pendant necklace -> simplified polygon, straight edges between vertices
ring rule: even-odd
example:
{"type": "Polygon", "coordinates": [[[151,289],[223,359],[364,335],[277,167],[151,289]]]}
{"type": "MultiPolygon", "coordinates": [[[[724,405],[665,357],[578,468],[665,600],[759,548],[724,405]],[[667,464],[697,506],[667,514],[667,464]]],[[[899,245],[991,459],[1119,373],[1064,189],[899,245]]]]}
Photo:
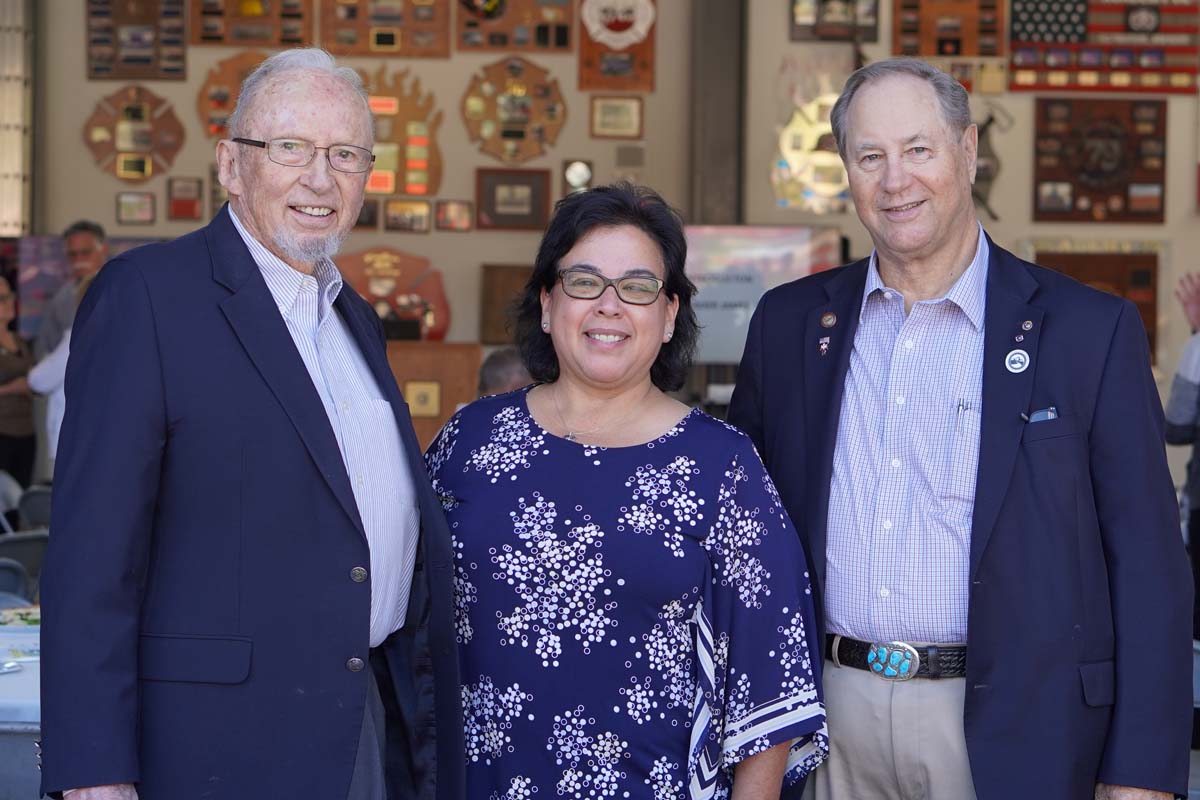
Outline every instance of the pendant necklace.
{"type": "Polygon", "coordinates": [[[622,421],[630,415],[627,413],[618,418],[586,430],[571,430],[565,419],[557,396],[557,392],[552,393],[552,400],[555,408],[556,414],[564,431],[563,438],[568,441],[578,443],[578,437],[592,434],[610,427],[622,421]]]}

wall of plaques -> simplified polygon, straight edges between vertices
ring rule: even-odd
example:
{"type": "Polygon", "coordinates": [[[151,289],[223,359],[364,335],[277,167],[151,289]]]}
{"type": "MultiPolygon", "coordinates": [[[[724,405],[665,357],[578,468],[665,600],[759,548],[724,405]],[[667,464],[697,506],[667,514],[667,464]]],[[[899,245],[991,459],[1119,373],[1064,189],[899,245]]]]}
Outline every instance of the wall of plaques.
{"type": "Polygon", "coordinates": [[[1165,153],[1166,149],[1167,111],[1163,100],[1088,100],[1039,98],[1037,102],[1034,186],[1034,220],[1052,222],[1140,222],[1159,223],[1163,222],[1166,191],[1165,153]]]}
{"type": "Polygon", "coordinates": [[[508,163],[520,163],[543,154],[549,146],[555,143],[566,119],[566,106],[557,80],[545,69],[524,58],[514,56],[487,65],[471,79],[462,99],[462,115],[471,141],[477,143],[481,152],[508,163]]]}
{"type": "Polygon", "coordinates": [[[878,39],[878,0],[788,0],[790,38],[794,41],[819,40],[873,42],[878,39]]]}
{"type": "Polygon", "coordinates": [[[1135,4],[1114,3],[1100,0],[1012,0],[1010,89],[1016,91],[1108,91],[1193,94],[1197,91],[1198,51],[1197,25],[1200,21],[1197,4],[1165,0],[1143,0],[1135,4]]]}
{"type": "Polygon", "coordinates": [[[313,0],[191,0],[190,29],[190,43],[196,45],[217,45],[291,48],[313,44],[313,0]]]}
{"type": "Polygon", "coordinates": [[[894,0],[893,52],[899,55],[951,57],[978,56],[999,56],[1003,54],[1004,14],[1004,0],[894,0]]]}
{"type": "Polygon", "coordinates": [[[655,0],[582,0],[580,10],[579,89],[584,90],[627,91],[654,91],[655,22],[657,15],[655,0]]]}
{"type": "Polygon", "coordinates": [[[434,96],[422,90],[420,80],[410,77],[410,70],[401,69],[389,76],[387,67],[381,67],[365,80],[369,93],[369,103],[375,118],[376,136],[374,169],[368,179],[367,192],[374,194],[397,194],[424,196],[437,194],[442,182],[443,159],[437,135],[443,119],[443,112],[435,107],[434,96]]]}
{"type": "Polygon", "coordinates": [[[86,0],[86,50],[89,79],[106,78],[130,80],[153,79],[171,79],[182,80],[186,78],[185,40],[186,19],[183,0],[86,0]]]}
{"type": "Polygon", "coordinates": [[[456,27],[456,48],[460,51],[562,52],[573,51],[576,3],[559,0],[459,0],[456,27]]]}
{"type": "Polygon", "coordinates": [[[450,53],[450,40],[452,0],[419,0],[384,2],[376,0],[326,0],[320,4],[322,46],[336,56],[369,56],[380,55],[410,57],[448,57],[450,53]]]}
{"type": "Polygon", "coordinates": [[[169,102],[142,86],[130,84],[99,102],[83,126],[83,138],[98,167],[127,182],[139,183],[168,170],[184,142],[184,128],[169,102]]]}

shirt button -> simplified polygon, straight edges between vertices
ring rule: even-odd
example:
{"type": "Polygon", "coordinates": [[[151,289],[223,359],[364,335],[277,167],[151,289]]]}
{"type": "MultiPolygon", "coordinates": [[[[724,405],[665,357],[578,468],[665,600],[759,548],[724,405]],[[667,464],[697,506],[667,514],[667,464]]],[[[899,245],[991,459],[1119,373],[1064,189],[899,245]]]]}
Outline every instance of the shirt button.
{"type": "Polygon", "coordinates": [[[369,574],[366,568],[359,566],[354,566],[350,572],[351,581],[358,583],[362,583],[367,579],[369,574]]]}
{"type": "Polygon", "coordinates": [[[895,401],[897,405],[901,405],[900,406],[904,405],[905,401],[905,400],[904,396],[900,395],[901,396],[897,396],[895,401]]]}
{"type": "Polygon", "coordinates": [[[911,350],[914,346],[914,342],[911,338],[905,341],[904,345],[907,350],[911,350]]]}
{"type": "Polygon", "coordinates": [[[900,468],[902,461],[898,458],[893,458],[891,461],[891,466],[894,468],[900,468]]]}
{"type": "Polygon", "coordinates": [[[879,597],[886,598],[890,596],[890,590],[886,587],[882,587],[879,591],[879,597]]]}
{"type": "Polygon", "coordinates": [[[891,530],[893,526],[892,522],[890,520],[886,520],[882,523],[882,527],[886,530],[891,530]]]}
{"type": "Polygon", "coordinates": [[[890,301],[894,298],[892,292],[884,292],[884,296],[885,300],[890,301]]]}
{"type": "Polygon", "coordinates": [[[352,657],[346,662],[346,666],[349,671],[354,672],[362,671],[365,665],[363,659],[356,657],[352,657]]]}

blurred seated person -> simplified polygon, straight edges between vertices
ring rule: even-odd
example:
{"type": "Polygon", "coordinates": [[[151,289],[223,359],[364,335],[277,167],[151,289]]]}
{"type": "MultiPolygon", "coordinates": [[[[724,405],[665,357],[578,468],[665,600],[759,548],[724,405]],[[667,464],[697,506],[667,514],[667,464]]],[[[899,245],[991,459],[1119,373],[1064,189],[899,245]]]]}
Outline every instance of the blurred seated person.
{"type": "MultiPolygon", "coordinates": [[[[47,456],[52,466],[56,455],[60,431],[65,410],[65,380],[66,368],[70,350],[71,328],[68,327],[56,346],[30,369],[27,378],[29,389],[35,393],[48,396],[45,425],[47,456]]],[[[81,280],[75,288],[75,302],[77,307],[95,276],[94,272],[81,280]]]]}
{"type": "Polygon", "coordinates": [[[524,387],[534,382],[526,368],[516,347],[509,346],[495,350],[486,357],[480,367],[478,393],[479,397],[506,393],[524,387]]]}
{"type": "Polygon", "coordinates": [[[14,332],[16,299],[14,289],[7,279],[0,277],[0,470],[7,472],[24,487],[30,484],[36,451],[36,442],[31,399],[26,377],[33,363],[33,355],[29,345],[14,332]]]}
{"type": "Polygon", "coordinates": [[[66,246],[66,254],[71,272],[70,279],[53,295],[44,308],[42,321],[34,342],[33,353],[39,361],[58,345],[66,331],[73,325],[79,287],[84,280],[93,277],[107,261],[109,252],[104,229],[97,223],[81,219],[68,227],[63,234],[66,246]]]}

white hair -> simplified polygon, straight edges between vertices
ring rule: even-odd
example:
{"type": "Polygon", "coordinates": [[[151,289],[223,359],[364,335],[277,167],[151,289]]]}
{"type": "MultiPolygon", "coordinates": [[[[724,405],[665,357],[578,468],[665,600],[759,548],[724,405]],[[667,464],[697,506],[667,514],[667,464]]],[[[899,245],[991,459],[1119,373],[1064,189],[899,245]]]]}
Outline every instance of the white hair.
{"type": "Polygon", "coordinates": [[[302,71],[323,73],[343,82],[358,96],[362,99],[364,111],[370,119],[370,111],[367,101],[368,95],[360,75],[352,68],[338,65],[332,55],[320,48],[300,48],[283,51],[269,57],[250,73],[241,85],[235,108],[228,120],[227,125],[230,137],[241,137],[247,134],[247,116],[265,89],[285,73],[302,71]]]}

